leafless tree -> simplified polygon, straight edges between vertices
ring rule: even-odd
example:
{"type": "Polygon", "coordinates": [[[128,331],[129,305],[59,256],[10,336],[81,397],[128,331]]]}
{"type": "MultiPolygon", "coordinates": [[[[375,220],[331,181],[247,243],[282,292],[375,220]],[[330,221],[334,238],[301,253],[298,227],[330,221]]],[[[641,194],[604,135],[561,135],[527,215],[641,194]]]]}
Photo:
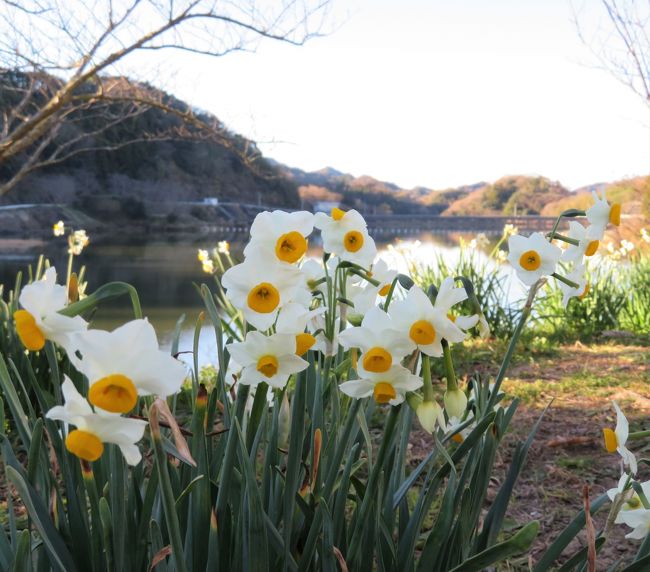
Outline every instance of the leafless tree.
{"type": "Polygon", "coordinates": [[[573,3],[574,17],[580,39],[596,57],[603,68],[613,74],[617,79],[630,88],[650,106],[650,0],[599,0],[600,14],[596,14],[590,10],[595,4],[589,0],[578,7],[573,3]]]}
{"type": "MultiPolygon", "coordinates": [[[[299,45],[320,33],[327,16],[328,0],[0,0],[0,167],[11,162],[16,164],[7,180],[0,181],[0,196],[11,190],[30,173],[40,168],[64,161],[77,154],[110,149],[143,140],[186,137],[210,139],[224,145],[232,145],[231,135],[219,121],[188,107],[170,103],[159,90],[152,89],[138,77],[126,80],[117,65],[126,65],[139,54],[138,65],[146,54],[168,50],[184,51],[189,55],[222,56],[234,51],[254,50],[261,39],[268,39],[299,45]],[[172,128],[155,132],[148,132],[114,144],[96,144],[99,135],[120,122],[137,117],[153,107],[181,120],[172,128]],[[74,127],[90,117],[95,120],[90,131],[74,127]]],[[[236,150],[247,162],[254,162],[259,155],[255,145],[238,146],[236,150]]]]}

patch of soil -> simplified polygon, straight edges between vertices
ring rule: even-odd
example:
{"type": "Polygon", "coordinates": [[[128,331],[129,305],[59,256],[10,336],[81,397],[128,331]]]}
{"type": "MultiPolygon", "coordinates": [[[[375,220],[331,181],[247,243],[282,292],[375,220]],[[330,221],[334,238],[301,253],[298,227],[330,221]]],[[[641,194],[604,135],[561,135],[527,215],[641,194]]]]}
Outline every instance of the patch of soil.
{"type": "MultiPolygon", "coordinates": [[[[535,563],[583,507],[582,491],[585,484],[589,486],[590,496],[593,500],[617,484],[622,468],[618,454],[608,454],[603,447],[602,427],[614,427],[616,419],[610,400],[581,394],[560,395],[548,409],[540,425],[525,466],[515,487],[506,518],[520,525],[535,520],[540,520],[541,529],[530,554],[512,562],[508,570],[529,570],[529,565],[535,563]]],[[[547,380],[550,384],[568,375],[602,376],[611,371],[650,382],[650,350],[646,347],[615,346],[609,349],[576,346],[562,350],[561,357],[547,360],[554,367],[545,367],[544,359],[519,364],[511,369],[511,377],[522,383],[547,380]]],[[[486,501],[491,502],[501,486],[516,444],[525,439],[549,400],[519,406],[497,456],[495,476],[486,501]]],[[[641,542],[623,538],[631,529],[622,524],[615,525],[597,556],[597,570],[606,570],[618,560],[634,558],[641,542]]],[[[650,383],[644,392],[612,387],[612,398],[620,401],[634,431],[650,428],[650,383]]],[[[430,436],[422,431],[413,431],[412,436],[411,462],[415,463],[425,457],[433,445],[430,436]]],[[[586,534],[584,530],[567,547],[557,564],[564,562],[578,550],[586,545],[586,534]]],[[[608,502],[593,518],[596,531],[603,529],[610,506],[608,502]]],[[[641,453],[650,449],[650,440],[627,443],[638,457],[650,455],[641,453]]],[[[650,479],[650,467],[640,464],[638,478],[642,481],[650,479]]]]}

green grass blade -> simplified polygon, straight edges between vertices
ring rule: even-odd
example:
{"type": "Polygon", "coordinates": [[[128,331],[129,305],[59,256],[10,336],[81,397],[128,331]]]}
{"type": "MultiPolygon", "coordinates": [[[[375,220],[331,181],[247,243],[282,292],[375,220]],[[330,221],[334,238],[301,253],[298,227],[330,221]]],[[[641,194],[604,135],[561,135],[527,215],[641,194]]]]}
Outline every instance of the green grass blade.
{"type": "MultiPolygon", "coordinates": [[[[584,508],[583,508],[568,526],[567,526],[546,551],[533,569],[533,572],[544,572],[550,569],[552,565],[561,554],[566,547],[584,527],[586,521],[584,508]]],[[[609,498],[606,493],[601,495],[591,502],[590,509],[590,514],[593,515],[607,502],[609,502],[609,498]]]]}
{"type": "Polygon", "coordinates": [[[29,530],[25,529],[19,533],[15,556],[11,570],[13,572],[31,572],[32,568],[30,553],[30,544],[31,540],[29,530]]]}
{"type": "Polygon", "coordinates": [[[263,572],[268,570],[268,550],[265,524],[260,491],[256,479],[254,469],[248,454],[248,450],[241,432],[238,420],[234,419],[234,426],[239,442],[239,456],[245,479],[245,495],[248,502],[246,507],[248,526],[248,544],[253,550],[250,566],[246,569],[252,572],[263,572]]]}
{"type": "Polygon", "coordinates": [[[295,507],[295,496],[300,485],[300,476],[303,448],[306,389],[306,372],[299,372],[296,377],[295,391],[291,408],[291,419],[289,451],[285,476],[285,484],[283,502],[283,516],[285,552],[285,568],[291,551],[293,528],[293,518],[295,507]]]}
{"type": "MultiPolygon", "coordinates": [[[[268,540],[271,546],[279,558],[283,558],[285,553],[284,546],[284,542],[282,536],[268,516],[269,515],[263,514],[266,527],[268,540]]],[[[298,566],[292,555],[290,555],[290,559],[287,563],[290,572],[297,572],[298,566]]]]}
{"type": "Polygon", "coordinates": [[[33,485],[35,485],[36,478],[39,465],[39,459],[43,434],[43,419],[39,417],[34,425],[32,435],[32,441],[29,447],[27,469],[27,480],[33,485]]]}
{"type": "Polygon", "coordinates": [[[45,545],[53,565],[63,572],[72,572],[77,569],[65,544],[50,519],[47,507],[33,488],[13,466],[7,466],[5,470],[8,479],[15,487],[45,545]]]}
{"type": "Polygon", "coordinates": [[[434,566],[451,530],[451,524],[453,520],[455,511],[454,502],[456,491],[457,478],[456,473],[451,473],[447,485],[435,523],[428,536],[420,559],[418,563],[418,572],[427,572],[436,569],[434,566]]]}
{"type": "Polygon", "coordinates": [[[24,446],[29,448],[31,441],[31,432],[28,422],[28,416],[26,415],[8,371],[4,358],[0,354],[0,389],[4,397],[12,417],[15,423],[18,434],[24,446]]]}
{"type": "Polygon", "coordinates": [[[451,572],[481,572],[494,563],[502,561],[511,556],[528,550],[538,533],[540,526],[538,521],[532,521],[525,526],[511,538],[503,542],[493,546],[467,560],[460,565],[452,569],[451,572]]]}
{"type": "MultiPolygon", "coordinates": [[[[14,551],[11,545],[4,526],[0,526],[0,570],[8,570],[12,561],[14,557],[14,551]]],[[[9,501],[9,498],[6,500],[9,501]]]]}
{"type": "MultiPolygon", "coordinates": [[[[575,554],[556,571],[559,572],[569,572],[575,569],[577,566],[586,562],[588,554],[589,546],[585,546],[575,554]]],[[[605,542],[607,538],[603,537],[598,537],[600,538],[596,538],[595,543],[596,551],[598,551],[605,542]]]]}
{"type": "Polygon", "coordinates": [[[530,432],[525,442],[518,444],[509,469],[505,479],[488,513],[485,518],[482,531],[478,539],[476,551],[481,551],[494,544],[499,533],[511,498],[514,487],[526,460],[528,452],[532,444],[541,422],[550,404],[542,411],[542,412],[530,432]]]}
{"type": "Polygon", "coordinates": [[[114,568],[112,556],[113,555],[112,538],[112,521],[113,521],[108,500],[104,497],[101,497],[98,502],[99,517],[100,519],[102,530],[102,541],[104,554],[106,558],[106,565],[108,570],[112,570],[114,568]]]}
{"type": "Polygon", "coordinates": [[[650,555],[637,560],[630,565],[620,571],[622,572],[647,572],[650,568],[650,555]]]}

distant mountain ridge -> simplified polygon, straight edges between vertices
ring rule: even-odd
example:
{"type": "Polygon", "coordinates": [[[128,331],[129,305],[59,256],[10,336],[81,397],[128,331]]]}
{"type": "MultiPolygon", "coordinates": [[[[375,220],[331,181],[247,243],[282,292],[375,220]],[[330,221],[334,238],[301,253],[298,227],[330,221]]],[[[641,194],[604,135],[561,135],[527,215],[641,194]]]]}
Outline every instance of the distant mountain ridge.
{"type": "Polygon", "coordinates": [[[570,208],[587,208],[592,202],[592,192],[606,192],[608,196],[624,203],[624,212],[635,213],[650,213],[650,177],[636,177],[610,183],[598,182],[570,190],[557,181],[553,181],[543,176],[507,175],[491,183],[481,182],[440,190],[419,186],[409,189],[402,188],[394,183],[379,180],[367,175],[356,176],[328,167],[311,172],[268,160],[297,186],[303,207],[316,206],[322,201],[335,201],[345,207],[354,208],[365,214],[426,214],[446,216],[463,215],[491,216],[506,215],[533,215],[556,216],[563,210],[570,208]]]}
{"type": "MultiPolygon", "coordinates": [[[[225,145],[209,140],[170,139],[134,143],[109,152],[95,149],[105,143],[118,146],[125,140],[141,139],[148,132],[176,126],[178,120],[155,108],[120,123],[117,128],[104,131],[93,140],[89,151],[30,175],[14,191],[0,198],[0,206],[24,203],[56,205],[98,221],[110,221],[111,225],[153,229],[186,230],[221,223],[246,224],[256,207],[224,207],[224,202],[277,208],[313,208],[323,201],[339,203],[343,208],[354,208],[366,215],[378,214],[479,215],[523,214],[555,215],[563,209],[591,203],[591,190],[606,191],[629,204],[623,209],[650,210],[650,177],[641,177],[611,184],[599,182],[571,192],[558,182],[540,176],[508,175],[492,183],[483,181],[438,191],[421,185],[407,190],[392,182],[382,181],[368,175],[354,176],[329,166],[312,172],[288,166],[260,155],[254,142],[224,128],[225,145]],[[241,150],[254,151],[256,169],[242,159],[241,150]]],[[[48,226],[50,213],[34,214],[0,209],[0,234],[14,234],[48,226]]],[[[71,125],[67,137],[74,137],[80,130],[95,134],[93,114],[90,110],[71,125]]],[[[0,70],[0,113],[10,99],[12,75],[0,70]]],[[[190,105],[152,87],[139,85],[140,89],[151,89],[170,106],[186,110],[190,105]]],[[[10,176],[15,164],[0,164],[0,179],[10,176]]],[[[217,117],[205,112],[198,112],[210,122],[221,125],[217,117]]]]}

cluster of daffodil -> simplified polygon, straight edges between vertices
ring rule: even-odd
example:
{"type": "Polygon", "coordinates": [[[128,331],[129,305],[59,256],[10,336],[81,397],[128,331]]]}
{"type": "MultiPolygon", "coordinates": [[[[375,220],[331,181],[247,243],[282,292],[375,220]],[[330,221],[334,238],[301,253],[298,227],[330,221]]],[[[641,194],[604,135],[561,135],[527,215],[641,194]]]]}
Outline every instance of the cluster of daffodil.
{"type": "Polygon", "coordinates": [[[88,328],[88,323],[79,316],[69,317],[62,313],[69,301],[68,288],[56,283],[57,276],[54,266],[45,271],[43,278],[23,288],[18,301],[21,307],[14,314],[16,332],[27,351],[36,352],[43,350],[48,341],[56,344],[66,351],[70,361],[87,382],[87,398],[82,394],[68,376],[62,384],[63,404],[49,410],[45,416],[77,427],[66,432],[65,445],[69,451],[85,461],[95,461],[103,454],[105,442],[118,445],[129,465],[137,464],[142,457],[137,444],[143,435],[147,421],[125,417],[136,407],[139,396],[157,395],[163,398],[178,391],[186,375],[184,365],[159,349],[154,329],[146,319],[133,320],[110,332],[88,328]]]}
{"type": "Polygon", "coordinates": [[[563,304],[565,308],[571,297],[583,298],[590,292],[586,276],[585,259],[596,254],[608,224],[620,225],[621,205],[608,203],[604,194],[600,196],[594,191],[594,204],[584,213],[589,223],[586,227],[578,221],[570,221],[568,235],[559,234],[555,228],[547,235],[537,232],[526,238],[515,234],[508,239],[509,251],[508,260],[516,271],[519,278],[526,286],[531,286],[543,277],[553,276],[558,282],[563,294],[563,304]],[[561,275],[556,272],[559,261],[571,264],[571,268],[566,275],[561,275]],[[553,244],[552,240],[558,240],[568,244],[564,250],[553,244]]]}
{"type": "Polygon", "coordinates": [[[229,371],[238,373],[239,383],[255,387],[262,383],[274,389],[284,389],[290,376],[307,368],[306,352],[320,351],[326,357],[325,367],[330,367],[333,357],[349,349],[353,372],[338,386],[345,395],[358,399],[372,396],[378,404],[398,405],[406,399],[415,410],[423,427],[431,433],[439,425],[444,431],[447,427],[442,407],[435,401],[431,377],[430,357],[444,357],[447,370],[447,390],[443,398],[448,420],[461,421],[467,410],[467,395],[458,385],[451,362],[448,344],[464,341],[467,330],[479,324],[486,333],[488,329],[480,310],[470,316],[455,315],[452,308],[469,297],[464,288],[456,287],[451,277],[443,281],[438,291],[425,292],[407,280],[408,292],[399,292],[398,273],[377,257],[377,250],[362,216],[355,209],[347,212],[336,208],[329,214],[301,212],[264,212],[257,216],[251,228],[250,239],[244,250],[245,261],[226,270],[221,281],[229,300],[243,315],[249,327],[244,339],[227,345],[231,358],[229,371]],[[306,258],[309,237],[314,227],[320,228],[324,253],[323,262],[306,258]],[[415,392],[424,387],[424,397],[415,392]]]}
{"type": "MultiPolygon", "coordinates": [[[[80,255],[85,247],[89,244],[90,240],[85,230],[81,229],[72,231],[68,236],[68,254],[75,256],[80,255]]],[[[54,237],[59,237],[65,235],[66,230],[65,223],[61,220],[53,225],[52,229],[54,237]]]]}
{"type": "Polygon", "coordinates": [[[234,264],[230,255],[230,244],[224,240],[218,242],[217,247],[209,251],[205,249],[199,249],[197,255],[199,262],[201,262],[203,272],[209,274],[213,274],[218,270],[223,273],[225,269],[224,261],[222,259],[222,255],[225,259],[230,267],[234,264]]]}
{"type": "MultiPolygon", "coordinates": [[[[376,259],[377,249],[362,217],[355,209],[345,212],[335,207],[330,214],[301,212],[265,212],[257,216],[251,228],[250,239],[244,250],[245,261],[225,271],[221,282],[232,305],[240,311],[250,328],[244,339],[226,346],[235,364],[230,370],[240,372],[239,383],[255,387],[262,382],[275,389],[283,389],[291,375],[307,368],[306,353],[310,349],[331,357],[343,350],[350,351],[354,376],[340,383],[340,391],[354,398],[373,397],[378,404],[398,405],[407,399],[425,429],[434,433],[436,426],[447,430],[447,420],[463,421],[467,411],[468,396],[459,386],[454,372],[449,345],[464,341],[468,330],[478,325],[483,334],[490,331],[479,307],[469,316],[455,315],[453,307],[469,298],[465,287],[455,287],[455,278],[449,277],[427,292],[405,280],[409,290],[401,291],[396,270],[390,270],[382,259],[376,259]],[[431,375],[430,358],[443,358],[447,384],[443,408],[435,401],[431,375]],[[323,263],[306,258],[308,238],[315,226],[321,230],[324,254],[323,263]]],[[[564,291],[565,304],[571,296],[584,296],[588,292],[582,259],[595,253],[607,223],[620,223],[620,205],[608,205],[606,198],[596,196],[596,204],[585,213],[590,227],[572,220],[567,237],[554,231],[548,236],[538,233],[525,237],[518,235],[514,227],[507,229],[509,260],[523,283],[530,286],[546,275],[556,277],[564,291]],[[574,263],[574,269],[566,276],[557,275],[556,268],[560,259],[574,263]],[[564,251],[552,243],[556,238],[569,244],[564,251]]]]}
{"type": "MultiPolygon", "coordinates": [[[[85,269],[83,266],[78,275],[72,271],[74,257],[80,255],[90,242],[90,238],[85,230],[81,229],[77,230],[72,230],[68,235],[68,247],[67,251],[68,255],[68,261],[66,277],[66,283],[71,301],[76,301],[85,297],[85,291],[88,283],[84,279],[85,269]]],[[[55,237],[65,236],[66,230],[65,224],[61,219],[52,226],[52,232],[55,237]]]]}
{"type": "Polygon", "coordinates": [[[623,239],[618,247],[610,240],[606,245],[606,252],[607,257],[614,261],[618,261],[627,257],[635,250],[635,245],[630,241],[623,239]]]}
{"type": "Polygon", "coordinates": [[[650,432],[646,431],[630,433],[628,420],[616,402],[612,402],[613,407],[616,413],[616,425],[614,429],[607,427],[603,428],[603,432],[605,448],[609,453],[618,453],[621,463],[622,473],[617,486],[608,490],[607,494],[612,503],[609,520],[613,520],[614,524],[624,524],[634,529],[625,536],[630,539],[644,539],[650,532],[650,501],[648,497],[650,493],[650,481],[641,482],[637,480],[638,464],[635,454],[626,447],[628,440],[647,436],[650,432]]]}

